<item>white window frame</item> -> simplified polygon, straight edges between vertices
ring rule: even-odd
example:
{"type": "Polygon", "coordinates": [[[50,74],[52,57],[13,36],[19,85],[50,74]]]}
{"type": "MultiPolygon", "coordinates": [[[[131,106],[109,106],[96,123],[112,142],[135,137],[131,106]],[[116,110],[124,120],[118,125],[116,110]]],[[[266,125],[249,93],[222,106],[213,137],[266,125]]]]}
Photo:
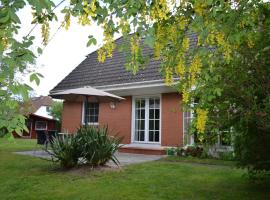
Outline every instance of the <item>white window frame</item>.
{"type": "Polygon", "coordinates": [[[132,108],[131,127],[131,143],[138,144],[146,144],[161,145],[162,137],[162,122],[162,98],[161,94],[157,94],[159,95],[150,95],[136,96],[132,96],[132,108]],[[159,142],[155,142],[149,141],[149,99],[152,98],[159,98],[160,104],[159,112],[160,110],[159,118],[160,116],[159,123],[159,142]],[[145,141],[136,141],[135,138],[135,100],[139,98],[147,100],[145,102],[145,141]]]}
{"type": "Polygon", "coordinates": [[[47,130],[48,125],[47,122],[48,121],[35,121],[35,130],[47,130]],[[37,128],[37,123],[40,123],[41,122],[46,124],[46,128],[44,129],[37,128]]]}
{"type": "Polygon", "coordinates": [[[193,133],[192,135],[189,135],[189,140],[187,143],[186,145],[185,143],[185,137],[187,137],[187,134],[190,134],[188,133],[185,133],[186,126],[185,128],[185,119],[189,119],[191,124],[192,122],[192,121],[194,118],[194,111],[190,110],[191,111],[186,111],[182,112],[183,114],[183,146],[188,145],[194,145],[195,141],[194,143],[194,137],[193,133]],[[186,112],[190,112],[190,117],[186,118],[185,115],[186,112]]]}
{"type": "MultiPolygon", "coordinates": [[[[83,102],[82,105],[82,115],[81,124],[84,125],[85,125],[85,102],[83,102]]],[[[87,125],[91,125],[98,126],[99,124],[99,122],[90,122],[88,123],[87,124],[87,125]]],[[[99,121],[100,110],[99,109],[98,120],[99,121]]],[[[94,103],[98,103],[100,107],[100,103],[98,102],[91,102],[94,103]]],[[[89,103],[91,103],[90,101],[89,103]]]]}

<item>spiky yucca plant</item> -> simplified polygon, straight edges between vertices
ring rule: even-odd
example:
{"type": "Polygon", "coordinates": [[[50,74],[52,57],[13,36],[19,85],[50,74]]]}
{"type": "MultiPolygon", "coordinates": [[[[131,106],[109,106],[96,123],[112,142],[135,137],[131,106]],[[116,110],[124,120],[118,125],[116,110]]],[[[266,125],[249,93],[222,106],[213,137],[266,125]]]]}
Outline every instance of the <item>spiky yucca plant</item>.
{"type": "Polygon", "coordinates": [[[51,143],[51,150],[47,152],[52,156],[53,163],[54,162],[59,162],[61,167],[64,168],[71,168],[77,165],[80,157],[82,157],[82,150],[79,145],[80,141],[79,143],[80,137],[79,139],[76,135],[70,134],[71,135],[66,135],[60,136],[53,138],[52,142],[51,143]]]}
{"type": "Polygon", "coordinates": [[[91,126],[82,126],[78,129],[77,133],[77,137],[80,138],[80,147],[82,150],[83,156],[88,164],[94,166],[98,166],[106,164],[109,160],[111,160],[117,165],[119,165],[119,162],[115,155],[115,153],[120,147],[120,143],[121,145],[122,138],[111,136],[109,135],[107,127],[101,128],[99,128],[91,126]]]}

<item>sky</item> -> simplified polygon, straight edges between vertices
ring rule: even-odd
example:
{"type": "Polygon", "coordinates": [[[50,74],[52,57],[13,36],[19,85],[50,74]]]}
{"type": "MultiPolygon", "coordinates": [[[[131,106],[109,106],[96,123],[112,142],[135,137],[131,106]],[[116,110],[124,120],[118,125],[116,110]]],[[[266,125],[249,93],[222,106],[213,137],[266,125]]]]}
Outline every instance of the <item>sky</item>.
{"type": "MultiPolygon", "coordinates": [[[[24,82],[30,85],[34,89],[34,93],[36,96],[43,95],[48,95],[50,90],[52,89],[80,63],[84,60],[87,55],[97,49],[101,45],[103,36],[103,32],[101,28],[94,24],[90,26],[83,27],[77,24],[77,19],[72,19],[70,28],[67,32],[63,27],[59,30],[44,50],[42,55],[36,59],[36,64],[34,67],[35,71],[40,73],[45,77],[42,78],[39,87],[29,81],[29,75],[22,78],[24,82]],[[88,35],[93,35],[97,40],[97,45],[89,47],[86,46],[88,39],[88,35]]],[[[25,36],[31,29],[34,25],[31,22],[32,16],[30,7],[26,7],[18,13],[22,23],[18,38],[19,37],[25,36]]],[[[56,23],[55,21],[51,23],[51,36],[55,33],[58,28],[63,20],[63,16],[60,12],[65,5],[64,3],[55,11],[58,17],[58,21],[56,23]]],[[[37,47],[42,47],[41,42],[41,27],[37,26],[34,30],[31,35],[35,36],[36,38],[33,46],[32,51],[36,52],[37,47]]],[[[60,0],[55,0],[56,5],[60,0]]]]}

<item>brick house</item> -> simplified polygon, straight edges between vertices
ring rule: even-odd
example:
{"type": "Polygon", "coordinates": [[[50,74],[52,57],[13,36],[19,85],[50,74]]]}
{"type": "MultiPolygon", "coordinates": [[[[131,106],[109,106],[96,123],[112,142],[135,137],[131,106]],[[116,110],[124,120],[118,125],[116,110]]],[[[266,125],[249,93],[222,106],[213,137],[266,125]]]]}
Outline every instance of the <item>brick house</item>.
{"type": "MultiPolygon", "coordinates": [[[[50,92],[52,98],[54,93],[68,89],[90,86],[125,98],[126,99],[119,102],[108,102],[104,103],[96,101],[88,102],[88,111],[84,111],[85,107],[83,102],[78,102],[67,100],[64,101],[62,117],[62,132],[74,133],[79,126],[84,123],[85,118],[88,124],[103,126],[107,126],[113,133],[117,133],[121,136],[124,136],[122,151],[137,153],[163,154],[166,147],[184,146],[184,138],[187,143],[192,142],[185,132],[187,132],[184,124],[187,124],[190,117],[187,113],[183,113],[181,110],[182,97],[171,87],[165,85],[160,72],[160,61],[152,59],[147,64],[144,70],[140,69],[138,73],[135,75],[125,69],[126,57],[125,53],[115,50],[112,58],[107,58],[104,63],[99,63],[97,59],[97,51],[90,54],[68,75],[55,87],[50,92]],[[83,115],[87,112],[87,116],[83,115]]],[[[145,46],[143,53],[149,55],[153,54],[153,50],[145,46]]],[[[115,40],[118,47],[122,43],[122,38],[115,40]]]]}

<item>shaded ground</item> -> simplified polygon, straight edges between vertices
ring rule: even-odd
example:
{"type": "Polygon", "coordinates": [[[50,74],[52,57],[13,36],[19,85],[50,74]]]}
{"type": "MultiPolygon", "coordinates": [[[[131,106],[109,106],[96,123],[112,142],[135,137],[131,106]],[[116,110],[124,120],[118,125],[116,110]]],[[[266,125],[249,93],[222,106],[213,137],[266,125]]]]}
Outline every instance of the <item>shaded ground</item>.
{"type": "MultiPolygon", "coordinates": [[[[122,153],[118,152],[117,154],[116,152],[116,156],[119,161],[121,166],[132,164],[145,162],[158,160],[165,156],[149,155],[138,154],[122,153]]],[[[16,154],[34,156],[32,157],[47,158],[51,158],[51,157],[46,151],[40,150],[36,150],[38,151],[25,151],[15,152],[16,154]]],[[[116,165],[112,162],[109,162],[108,165],[113,167],[116,165]]]]}

